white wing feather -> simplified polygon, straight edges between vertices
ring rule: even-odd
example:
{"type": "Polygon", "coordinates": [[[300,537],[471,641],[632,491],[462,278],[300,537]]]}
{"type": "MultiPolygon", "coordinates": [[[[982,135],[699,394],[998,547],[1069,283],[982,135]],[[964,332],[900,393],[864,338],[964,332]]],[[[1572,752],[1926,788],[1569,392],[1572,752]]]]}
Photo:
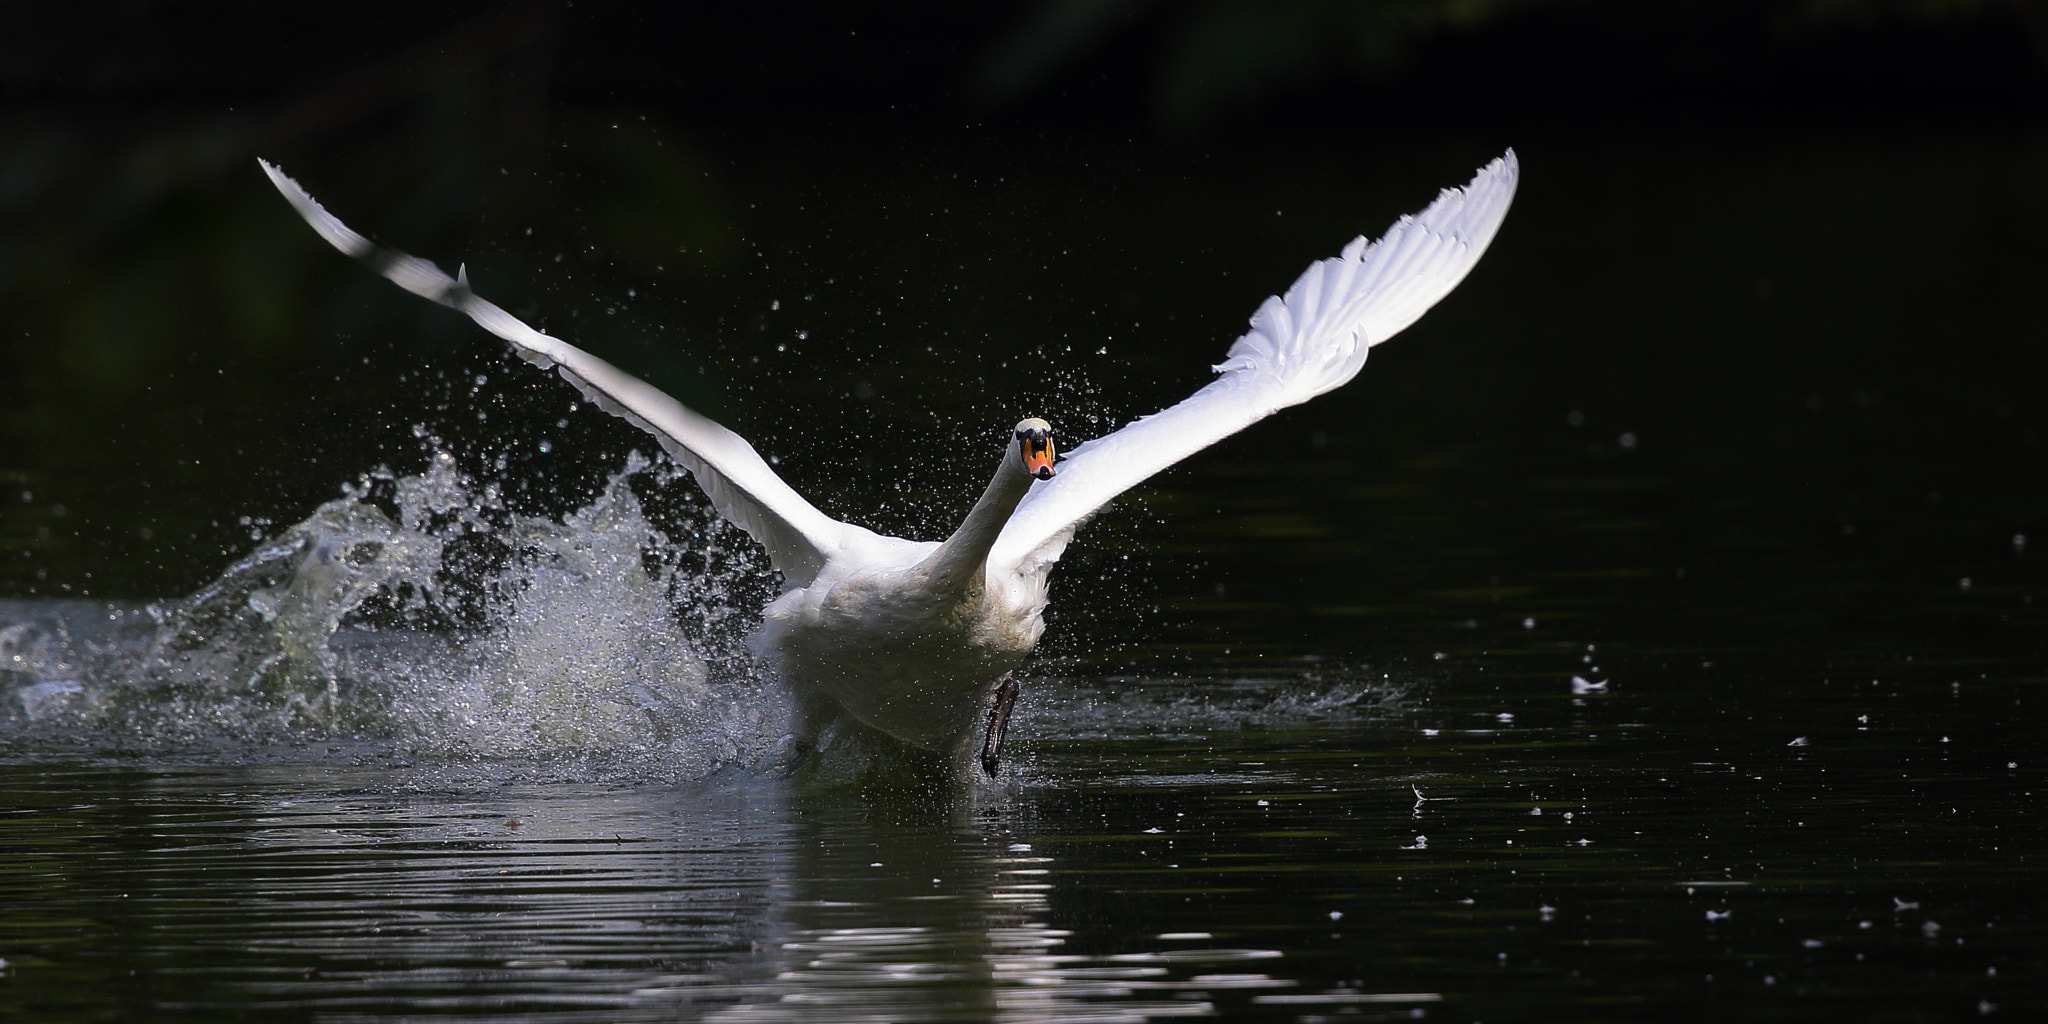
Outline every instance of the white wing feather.
{"type": "Polygon", "coordinates": [[[1046,573],[1082,522],[1122,492],[1192,454],[1284,408],[1301,403],[1347,383],[1361,370],[1370,348],[1406,328],[1459,284],[1490,244],[1511,203],[1518,181],[1518,161],[1511,150],[1482,168],[1464,189],[1447,189],[1423,212],[1398,219],[1376,243],[1357,237],[1338,256],[1316,262],[1280,297],[1268,297],[1251,320],[1252,329],[1229,348],[1217,379],[1178,404],[1076,447],[1053,479],[1036,483],[1007,523],[989,559],[993,576],[1008,568],[1027,578],[1046,573]]]}
{"type": "Polygon", "coordinates": [[[552,367],[590,401],[653,435],[670,455],[692,473],[717,510],[763,545],[790,588],[809,586],[827,560],[859,529],[828,517],[787,485],[743,438],[651,386],[572,345],[538,331],[471,291],[463,270],[453,279],[431,262],[377,246],[333,216],[275,165],[259,160],[268,177],[310,226],[336,249],[367,264],[403,289],[467,314],[484,329],[510,343],[517,354],[544,369],[552,367]]]}

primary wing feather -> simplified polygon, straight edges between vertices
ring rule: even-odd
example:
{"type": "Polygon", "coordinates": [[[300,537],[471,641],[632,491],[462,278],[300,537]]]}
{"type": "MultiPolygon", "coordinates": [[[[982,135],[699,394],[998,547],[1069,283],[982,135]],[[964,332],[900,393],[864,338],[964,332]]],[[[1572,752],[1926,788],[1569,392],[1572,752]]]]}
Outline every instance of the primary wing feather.
{"type": "Polygon", "coordinates": [[[1400,218],[1378,241],[1356,238],[1338,256],[1313,263],[1283,296],[1266,299],[1252,319],[1251,330],[1230,347],[1215,380],[1182,402],[1077,447],[1059,466],[1059,476],[1035,484],[1008,522],[990,556],[990,565],[1011,567],[1026,577],[1042,573],[1059,557],[1079,524],[1123,491],[1196,452],[1276,412],[1343,385],[1360,372],[1370,348],[1406,328],[1460,283],[1493,239],[1512,200],[1518,179],[1518,161],[1511,150],[1482,168],[1464,188],[1445,189],[1422,213],[1400,218]]]}
{"type": "Polygon", "coordinates": [[[404,289],[464,313],[489,332],[510,343],[517,355],[543,368],[553,368],[592,402],[652,434],[669,454],[691,472],[718,511],[764,546],[789,587],[809,586],[829,556],[840,548],[850,527],[825,515],[787,485],[743,438],[655,388],[575,346],[542,333],[471,291],[464,271],[452,278],[431,262],[377,246],[337,219],[272,163],[258,161],[275,186],[320,236],[345,254],[362,261],[404,289]]]}

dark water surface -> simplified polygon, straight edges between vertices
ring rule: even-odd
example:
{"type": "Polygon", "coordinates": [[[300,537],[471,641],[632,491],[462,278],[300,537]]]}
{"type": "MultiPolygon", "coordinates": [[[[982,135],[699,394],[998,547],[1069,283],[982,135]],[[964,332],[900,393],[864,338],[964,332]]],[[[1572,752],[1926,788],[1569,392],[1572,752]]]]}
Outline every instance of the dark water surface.
{"type": "MultiPolygon", "coordinates": [[[[17,348],[0,539],[0,1015],[10,1019],[1075,1020],[2027,1019],[2046,1013],[2048,622],[2039,603],[2048,530],[2039,285],[2048,266],[2048,137],[2021,131],[1921,129],[1329,141],[1279,160],[1084,137],[801,146],[736,136],[691,142],[694,178],[553,165],[402,187],[305,156],[285,166],[359,229],[470,272],[483,293],[728,419],[833,514],[932,537],[967,508],[1002,425],[1036,412],[1077,440],[1192,391],[1261,297],[1515,143],[1527,172],[1517,210],[1474,277],[1342,391],[1256,427],[1135,493],[1084,531],[1059,568],[1048,641],[1030,670],[1001,780],[939,779],[864,760],[793,772],[778,744],[779,697],[746,678],[736,644],[770,584],[742,539],[711,524],[687,483],[625,456],[653,447],[479,334],[326,254],[254,172],[199,211],[215,233],[156,228],[79,310],[155,325],[67,334],[69,348],[17,348]],[[150,319],[187,261],[245,249],[282,299],[266,329],[150,319]]],[[[686,135],[622,115],[613,151],[599,117],[558,128],[574,152],[654,153],[686,135]]],[[[40,331],[66,315],[15,295],[14,314],[40,331]]]]}
{"type": "Polygon", "coordinates": [[[1162,680],[1036,679],[1022,767],[1005,785],[951,801],[804,793],[758,777],[690,787],[515,780],[493,785],[491,766],[403,763],[343,746],[233,765],[179,759],[14,758],[6,768],[5,1008],[26,1018],[291,1019],[455,1015],[557,1019],[1148,1019],[1217,1013],[1249,1019],[1523,1019],[1722,1016],[1923,1020],[2038,1007],[2042,959],[2039,787],[2035,729],[2018,721],[2024,683],[1955,680],[1955,666],[1894,666],[1889,680],[1840,679],[1796,698],[1766,672],[1626,669],[1640,684],[1576,698],[1537,656],[1486,658],[1400,696],[1303,675],[1162,680]]]}

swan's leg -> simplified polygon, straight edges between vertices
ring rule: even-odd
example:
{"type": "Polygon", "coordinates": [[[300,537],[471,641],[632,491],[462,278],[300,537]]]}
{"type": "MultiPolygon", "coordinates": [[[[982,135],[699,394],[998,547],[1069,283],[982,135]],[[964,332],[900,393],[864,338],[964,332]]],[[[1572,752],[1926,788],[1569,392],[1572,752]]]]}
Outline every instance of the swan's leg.
{"type": "Polygon", "coordinates": [[[986,735],[980,758],[981,765],[988,776],[993,777],[997,771],[1007,725],[1019,693],[1019,684],[1011,677],[1006,674],[998,684],[994,693],[994,699],[988,715],[986,735]]]}
{"type": "Polygon", "coordinates": [[[807,760],[827,743],[827,734],[837,719],[836,707],[823,700],[798,698],[794,711],[790,738],[791,748],[797,760],[807,760]]]}

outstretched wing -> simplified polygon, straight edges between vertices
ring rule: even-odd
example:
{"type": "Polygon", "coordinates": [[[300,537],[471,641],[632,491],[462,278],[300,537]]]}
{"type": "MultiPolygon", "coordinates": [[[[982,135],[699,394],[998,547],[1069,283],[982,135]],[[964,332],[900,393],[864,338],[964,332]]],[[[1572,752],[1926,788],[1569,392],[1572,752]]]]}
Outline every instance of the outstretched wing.
{"type": "Polygon", "coordinates": [[[989,562],[1029,576],[1044,572],[1062,552],[1078,526],[1117,495],[1188,456],[1284,408],[1301,403],[1349,382],[1362,368],[1370,348],[1406,328],[1459,284],[1490,244],[1510,205],[1518,179],[1518,161],[1511,150],[1487,165],[1463,188],[1447,189],[1423,212],[1398,219],[1376,243],[1357,237],[1338,256],[1316,262],[1280,297],[1269,297],[1250,321],[1252,329],[1229,349],[1217,379],[1182,402],[1077,447],[1060,465],[1057,477],[1034,484],[998,538],[989,562]]]}
{"type": "Polygon", "coordinates": [[[743,438],[657,389],[574,346],[540,332],[472,292],[463,270],[453,279],[431,262],[375,245],[329,213],[277,166],[258,160],[270,180],[315,231],[338,250],[363,262],[405,290],[465,313],[486,330],[510,343],[516,354],[544,369],[552,367],[594,404],[652,434],[676,461],[690,471],[720,514],[736,524],[764,546],[789,588],[809,586],[829,557],[840,549],[852,527],[823,514],[784,482],[743,438]]]}

